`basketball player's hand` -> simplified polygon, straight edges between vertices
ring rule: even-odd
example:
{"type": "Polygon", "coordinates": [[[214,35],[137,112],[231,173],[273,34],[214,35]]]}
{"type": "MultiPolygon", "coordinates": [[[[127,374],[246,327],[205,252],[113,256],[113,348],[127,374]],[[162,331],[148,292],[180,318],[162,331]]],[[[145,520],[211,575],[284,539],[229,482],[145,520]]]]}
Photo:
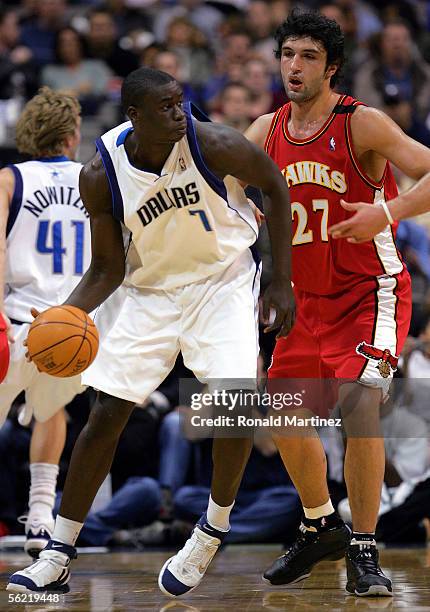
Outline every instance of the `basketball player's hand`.
{"type": "Polygon", "coordinates": [[[336,239],[343,238],[352,243],[357,244],[372,240],[375,235],[384,230],[388,223],[384,210],[381,206],[371,205],[362,202],[356,203],[350,203],[340,200],[342,206],[345,210],[356,213],[352,217],[330,227],[328,231],[331,236],[336,239]]]}
{"type": "Polygon", "coordinates": [[[268,333],[276,329],[280,328],[276,338],[287,336],[294,324],[295,318],[295,299],[290,280],[280,281],[274,278],[265,291],[262,302],[263,308],[263,323],[269,323],[264,329],[264,333],[268,333]],[[276,312],[274,321],[270,325],[270,317],[271,309],[276,312]]]}
{"type": "Polygon", "coordinates": [[[13,330],[11,322],[9,318],[5,312],[4,311],[0,311],[6,326],[6,332],[9,343],[14,343],[15,341],[14,337],[13,336],[13,330]]]}
{"type": "Polygon", "coordinates": [[[249,204],[252,210],[257,223],[258,227],[261,227],[262,223],[265,221],[265,217],[263,213],[255,204],[250,198],[247,198],[249,204]]]}
{"type": "MultiPolygon", "coordinates": [[[[34,319],[38,317],[36,316],[39,316],[40,312],[36,309],[35,308],[31,308],[30,312],[34,319]]],[[[29,352],[27,351],[25,355],[27,362],[31,362],[31,358],[29,352]]],[[[27,340],[26,338],[23,342],[23,344],[26,348],[27,344],[27,340]]]]}

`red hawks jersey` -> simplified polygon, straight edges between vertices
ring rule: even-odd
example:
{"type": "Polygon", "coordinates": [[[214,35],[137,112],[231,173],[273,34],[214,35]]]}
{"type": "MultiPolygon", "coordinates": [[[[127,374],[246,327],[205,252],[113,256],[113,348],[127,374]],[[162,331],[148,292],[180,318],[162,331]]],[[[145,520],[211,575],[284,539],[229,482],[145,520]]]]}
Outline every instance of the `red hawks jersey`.
{"type": "Polygon", "coordinates": [[[372,206],[379,201],[392,199],[399,193],[388,161],[381,181],[376,182],[366,175],[354,153],[351,135],[351,115],[361,103],[348,96],[341,96],[331,115],[317,133],[304,140],[295,139],[289,134],[288,125],[292,105],[288,102],[275,113],[264,148],[279,167],[289,186],[293,221],[293,281],[296,287],[304,291],[321,295],[333,294],[342,291],[366,278],[401,273],[404,267],[395,245],[393,231],[389,225],[369,243],[352,244],[344,240],[333,240],[328,233],[329,227],[352,216],[340,205],[340,198],[350,202],[367,202],[372,206]]]}

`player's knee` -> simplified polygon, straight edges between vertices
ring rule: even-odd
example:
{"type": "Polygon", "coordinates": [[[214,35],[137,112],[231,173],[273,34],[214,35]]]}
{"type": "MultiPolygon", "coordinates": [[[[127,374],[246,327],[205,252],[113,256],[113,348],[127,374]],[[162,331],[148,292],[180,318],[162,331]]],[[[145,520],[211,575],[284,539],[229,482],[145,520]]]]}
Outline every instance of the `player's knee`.
{"type": "Polygon", "coordinates": [[[120,435],[126,424],[134,408],[134,403],[100,394],[95,404],[91,410],[87,425],[84,430],[87,438],[110,438],[115,439],[120,435]]]}

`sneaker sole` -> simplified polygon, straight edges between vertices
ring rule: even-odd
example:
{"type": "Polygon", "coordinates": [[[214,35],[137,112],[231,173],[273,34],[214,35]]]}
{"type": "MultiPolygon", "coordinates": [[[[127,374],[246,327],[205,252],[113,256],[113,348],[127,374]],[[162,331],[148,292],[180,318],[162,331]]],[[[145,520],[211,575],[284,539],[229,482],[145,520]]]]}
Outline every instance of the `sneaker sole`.
{"type": "Polygon", "coordinates": [[[311,576],[311,572],[310,572],[300,576],[292,581],[284,584],[282,585],[275,585],[273,584],[267,579],[262,576],[262,581],[270,586],[288,586],[293,585],[302,581],[311,576]]]}
{"type": "Polygon", "coordinates": [[[345,546],[336,551],[332,552],[316,561],[307,571],[308,572],[290,581],[284,583],[278,584],[272,584],[269,580],[262,576],[262,581],[272,586],[286,586],[291,585],[306,579],[310,576],[313,569],[317,564],[323,561],[334,561],[339,560],[343,558],[345,553],[345,546]]]}
{"type": "Polygon", "coordinates": [[[194,586],[189,588],[189,590],[182,594],[176,595],[166,590],[162,583],[162,577],[166,568],[167,568],[169,564],[175,555],[167,560],[163,566],[159,574],[158,579],[158,584],[159,588],[163,594],[170,598],[175,599],[186,595],[196,588],[200,583],[201,581],[194,586]]]}
{"type": "Polygon", "coordinates": [[[69,592],[70,588],[67,583],[62,586],[55,589],[51,589],[44,591],[37,591],[29,589],[26,586],[13,583],[9,583],[6,587],[6,590],[11,592],[18,593],[32,593],[30,594],[39,593],[57,593],[64,594],[69,592]]]}
{"type": "Polygon", "coordinates": [[[356,590],[350,591],[346,589],[348,594],[353,595],[360,597],[393,597],[393,592],[389,590],[386,586],[382,585],[371,585],[368,590],[364,592],[360,592],[356,590]]]}

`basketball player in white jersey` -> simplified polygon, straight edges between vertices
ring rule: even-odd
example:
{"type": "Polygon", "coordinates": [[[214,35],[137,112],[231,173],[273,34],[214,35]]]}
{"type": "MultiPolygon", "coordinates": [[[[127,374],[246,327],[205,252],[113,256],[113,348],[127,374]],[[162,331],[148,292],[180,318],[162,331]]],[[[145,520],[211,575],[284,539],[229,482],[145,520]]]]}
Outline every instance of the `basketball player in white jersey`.
{"type": "MultiPolygon", "coordinates": [[[[97,142],[98,154],[84,167],[80,179],[80,191],[92,223],[92,259],[89,271],[66,302],[90,312],[102,304],[95,318],[102,337],[98,357],[82,380],[100,391],[87,424],[75,445],[53,537],[34,565],[13,575],[7,588],[18,592],[52,590],[68,592],[69,564],[76,555],[74,545],[94,497],[109,470],[119,437],[136,403],[142,403],[170,371],[180,350],[186,364],[203,381],[223,380],[225,389],[254,388],[258,353],[256,306],[258,295],[259,267],[250,249],[257,238],[256,220],[237,179],[261,188],[265,196],[267,221],[272,242],[274,276],[265,296],[265,314],[272,306],[276,312],[275,326],[286,336],[294,320],[294,302],[290,283],[291,219],[288,190],[282,176],[268,156],[236,131],[221,125],[194,121],[188,105],[183,104],[182,88],[169,74],[141,67],[126,78],[122,88],[122,104],[130,120],[103,135],[97,142]],[[124,247],[122,226],[132,233],[129,249],[124,247]]],[[[158,580],[162,591],[171,596],[182,595],[198,585],[229,528],[229,516],[252,445],[251,437],[223,439],[215,436],[213,447],[213,478],[207,513],[201,517],[185,547],[165,564],[158,580]]]]}
{"type": "Polygon", "coordinates": [[[58,464],[64,446],[66,430],[64,406],[82,389],[79,377],[60,379],[38,372],[34,364],[26,361],[24,343],[32,317],[31,308],[41,311],[64,300],[76,285],[89,265],[90,243],[88,215],[80,199],[78,181],[82,165],[73,161],[80,139],[80,107],[77,99],[70,95],[43,88],[26,106],[17,124],[16,135],[18,150],[33,156],[34,160],[10,166],[0,171],[0,311],[7,323],[10,346],[10,365],[6,378],[0,386],[0,426],[4,421],[14,399],[24,390],[26,395],[26,417],[28,422],[34,414],[35,420],[30,448],[31,483],[26,531],[27,537],[25,550],[35,557],[46,544],[54,527],[52,509],[54,504],[58,464]]]}

